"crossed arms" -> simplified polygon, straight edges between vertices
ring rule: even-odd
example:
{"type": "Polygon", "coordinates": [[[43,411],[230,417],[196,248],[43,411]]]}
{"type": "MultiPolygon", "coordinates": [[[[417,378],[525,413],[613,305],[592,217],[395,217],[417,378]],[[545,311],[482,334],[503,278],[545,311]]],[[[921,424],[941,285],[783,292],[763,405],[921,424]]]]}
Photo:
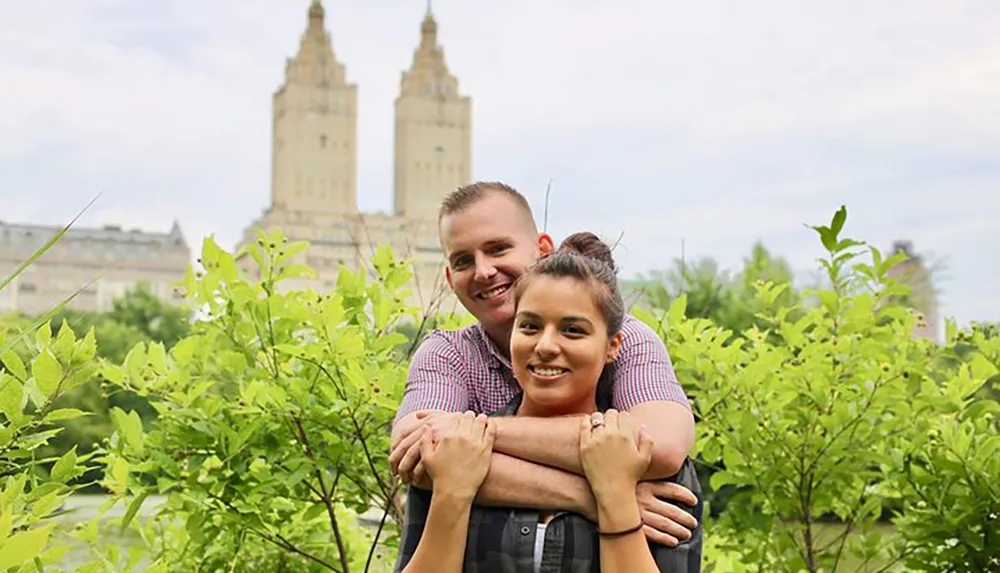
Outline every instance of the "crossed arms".
{"type": "MultiPolygon", "coordinates": [[[[495,417],[496,432],[489,472],[474,501],[482,505],[530,508],[553,511],[574,511],[594,520],[597,515],[596,502],[584,474],[579,453],[580,417],[536,418],[519,417],[495,417]]],[[[650,331],[649,336],[622,346],[615,377],[615,401],[641,423],[654,442],[651,463],[642,480],[655,480],[670,477],[679,471],[693,443],[695,421],[679,386],[674,382],[669,358],[660,340],[650,331]]],[[[404,413],[393,425],[391,465],[406,481],[429,490],[419,464],[419,439],[427,427],[448,423],[451,416],[458,416],[471,406],[463,373],[466,369],[456,351],[442,350],[442,342],[424,343],[413,358],[410,381],[401,409],[404,413]]],[[[689,490],[672,483],[641,482],[639,494],[647,538],[671,546],[689,538],[697,523],[691,515],[657,497],[673,498],[693,507],[697,501],[689,490]]]]}

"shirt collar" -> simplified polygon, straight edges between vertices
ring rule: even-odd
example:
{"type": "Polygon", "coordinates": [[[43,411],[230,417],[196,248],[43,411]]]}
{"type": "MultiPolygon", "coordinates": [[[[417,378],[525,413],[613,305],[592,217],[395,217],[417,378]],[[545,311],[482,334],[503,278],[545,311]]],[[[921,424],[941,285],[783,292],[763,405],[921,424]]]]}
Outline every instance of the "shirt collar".
{"type": "Polygon", "coordinates": [[[510,361],[500,350],[486,332],[481,323],[477,322],[474,326],[473,330],[479,338],[481,344],[485,346],[490,356],[490,366],[494,368],[503,368],[512,373],[512,367],[510,361]]]}

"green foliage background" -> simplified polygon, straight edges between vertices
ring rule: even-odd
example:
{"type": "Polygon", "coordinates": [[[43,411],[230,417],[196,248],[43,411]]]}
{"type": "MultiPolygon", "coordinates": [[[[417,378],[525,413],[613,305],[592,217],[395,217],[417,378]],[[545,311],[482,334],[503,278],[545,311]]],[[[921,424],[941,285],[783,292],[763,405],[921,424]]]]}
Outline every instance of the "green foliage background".
{"type": "MultiPolygon", "coordinates": [[[[185,311],[162,303],[140,288],[105,313],[84,314],[57,308],[43,317],[5,316],[0,329],[0,571],[63,571],[70,546],[88,548],[80,571],[387,571],[394,558],[402,509],[399,484],[387,468],[389,425],[403,390],[408,355],[429,327],[453,328],[470,318],[447,316],[424,317],[404,304],[409,267],[380,246],[367,272],[344,271],[330,294],[283,288],[287,280],[312,273],[299,262],[307,246],[273,232],[242,252],[231,255],[206,238],[199,261],[178,287],[186,299],[185,311]],[[69,496],[88,490],[108,494],[97,517],[67,528],[61,508],[69,496]],[[253,281],[236,270],[238,257],[252,258],[263,278],[253,281]]],[[[709,260],[677,264],[632,286],[638,296],[634,312],[660,331],[694,406],[700,432],[695,453],[711,508],[707,529],[705,571],[991,571],[1000,567],[1000,446],[997,393],[1000,345],[996,324],[960,331],[950,322],[943,345],[913,337],[920,315],[903,305],[908,290],[887,272],[902,259],[843,236],[847,210],[841,209],[827,225],[812,227],[819,238],[824,288],[795,291],[789,265],[755,244],[741,271],[730,278],[709,260]]]]}

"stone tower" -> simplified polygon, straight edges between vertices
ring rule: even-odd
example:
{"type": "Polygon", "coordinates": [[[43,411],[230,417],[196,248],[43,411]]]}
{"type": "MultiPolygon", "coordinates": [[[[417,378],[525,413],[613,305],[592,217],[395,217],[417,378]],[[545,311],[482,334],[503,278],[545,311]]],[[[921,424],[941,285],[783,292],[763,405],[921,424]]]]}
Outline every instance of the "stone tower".
{"type": "Polygon", "coordinates": [[[395,102],[395,161],[394,206],[395,214],[412,221],[436,221],[439,203],[447,193],[471,180],[471,101],[469,97],[459,95],[458,79],[449,72],[442,49],[437,40],[437,24],[429,4],[420,29],[420,43],[414,53],[410,69],[402,73],[399,95],[395,102]]]}
{"type": "MultiPolygon", "coordinates": [[[[357,87],[346,82],[345,66],[336,59],[324,21],[325,13],[320,0],[312,0],[308,12],[308,24],[295,57],[287,60],[284,85],[273,96],[272,203],[244,229],[236,250],[257,241],[259,230],[280,229],[290,241],[308,241],[311,246],[292,261],[307,265],[316,275],[284,282],[282,288],[311,288],[324,292],[334,288],[342,270],[368,268],[378,245],[390,245],[396,258],[407,259],[414,273],[410,302],[424,309],[461,309],[444,281],[444,259],[437,233],[437,212],[442,196],[471,179],[471,99],[458,94],[458,80],[449,73],[437,40],[437,25],[429,5],[421,26],[421,40],[410,69],[402,74],[401,92],[396,101],[395,176],[395,207],[393,212],[363,212],[358,209],[356,183],[357,87]]],[[[251,258],[242,254],[239,266],[252,276],[260,276],[251,258]]]]}
{"type": "Polygon", "coordinates": [[[329,34],[324,25],[325,11],[319,0],[313,0],[308,12],[307,29],[301,37],[298,53],[286,63],[284,84],[273,95],[272,185],[271,200],[275,209],[320,214],[352,214],[357,212],[356,168],[357,150],[357,86],[347,82],[345,66],[336,59],[329,34]]]}

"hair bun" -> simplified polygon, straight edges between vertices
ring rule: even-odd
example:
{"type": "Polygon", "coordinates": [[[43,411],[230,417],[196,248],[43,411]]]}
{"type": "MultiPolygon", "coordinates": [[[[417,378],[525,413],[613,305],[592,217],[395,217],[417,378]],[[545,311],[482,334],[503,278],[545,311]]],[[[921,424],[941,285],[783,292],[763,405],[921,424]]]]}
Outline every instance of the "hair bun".
{"type": "Polygon", "coordinates": [[[567,237],[560,245],[559,250],[572,252],[582,256],[600,261],[617,273],[617,268],[611,250],[607,244],[594,234],[590,232],[578,232],[567,237]]]}

